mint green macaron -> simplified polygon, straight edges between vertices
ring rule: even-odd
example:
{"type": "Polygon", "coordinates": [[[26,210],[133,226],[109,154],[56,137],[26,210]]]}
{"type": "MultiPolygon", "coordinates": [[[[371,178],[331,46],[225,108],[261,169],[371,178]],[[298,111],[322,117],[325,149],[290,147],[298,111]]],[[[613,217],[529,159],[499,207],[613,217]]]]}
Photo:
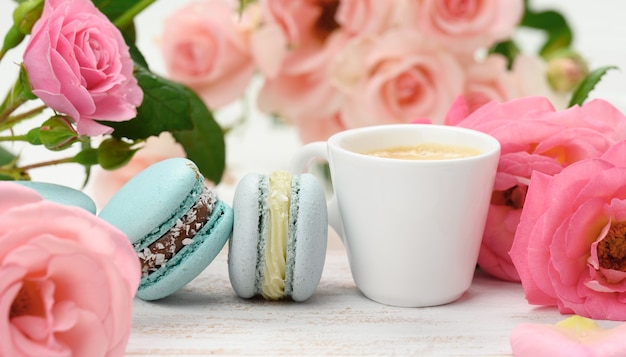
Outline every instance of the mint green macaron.
{"type": "Polygon", "coordinates": [[[286,298],[299,302],[309,299],[314,293],[320,281],[325,261],[328,231],[328,219],[325,195],[319,182],[312,174],[286,175],[283,171],[279,192],[272,187],[272,178],[275,172],[270,175],[252,173],[243,177],[237,186],[233,201],[233,207],[235,218],[233,232],[229,245],[228,265],[230,282],[237,295],[243,298],[262,296],[268,300],[276,300],[286,298]],[[274,198],[285,206],[279,212],[272,209],[274,198]],[[279,242],[275,242],[274,230],[281,231],[279,242]]]}
{"type": "Polygon", "coordinates": [[[203,271],[214,259],[224,246],[231,234],[233,223],[233,211],[227,204],[217,198],[215,191],[204,184],[204,179],[197,167],[192,161],[182,158],[173,158],[156,163],[147,168],[128,181],[110,200],[100,212],[99,217],[114,225],[127,235],[137,254],[142,266],[142,277],[137,293],[138,297],[145,300],[156,300],[169,296],[183,287],[203,271]]]}
{"type": "Polygon", "coordinates": [[[81,191],[73,188],[58,184],[44,182],[30,181],[13,181],[24,186],[35,190],[41,195],[43,199],[55,202],[64,205],[75,206],[80,207],[94,214],[96,213],[96,204],[88,195],[81,191]]]}

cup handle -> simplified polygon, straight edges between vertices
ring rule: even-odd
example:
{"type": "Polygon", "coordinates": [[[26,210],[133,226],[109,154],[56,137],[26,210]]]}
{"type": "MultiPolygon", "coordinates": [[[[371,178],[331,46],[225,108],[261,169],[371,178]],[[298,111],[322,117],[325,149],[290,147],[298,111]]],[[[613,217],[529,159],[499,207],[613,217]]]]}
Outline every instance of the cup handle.
{"type": "MultiPolygon", "coordinates": [[[[312,163],[316,160],[323,160],[328,162],[327,142],[312,142],[305,145],[298,150],[291,164],[291,171],[297,174],[309,172],[312,163]]],[[[344,232],[343,225],[338,206],[335,193],[333,193],[327,204],[328,218],[328,222],[331,227],[338,235],[343,243],[344,239],[344,232]]]]}

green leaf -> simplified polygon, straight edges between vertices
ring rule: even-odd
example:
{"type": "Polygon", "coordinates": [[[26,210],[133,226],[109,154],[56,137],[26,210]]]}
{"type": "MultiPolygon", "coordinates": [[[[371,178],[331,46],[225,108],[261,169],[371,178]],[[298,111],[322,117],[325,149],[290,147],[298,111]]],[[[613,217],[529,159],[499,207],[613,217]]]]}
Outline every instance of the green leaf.
{"type": "MultiPolygon", "coordinates": [[[[21,105],[29,100],[37,98],[32,92],[31,86],[24,66],[21,65],[19,75],[10,91],[0,106],[0,115],[8,116],[21,105]]],[[[6,129],[14,124],[6,123],[0,123],[0,131],[6,129]]]]}
{"type": "Polygon", "coordinates": [[[239,0],[238,13],[239,16],[241,16],[245,9],[250,5],[256,2],[256,0],[239,0]]]}
{"type": "Polygon", "coordinates": [[[491,48],[489,52],[499,54],[503,56],[507,59],[507,69],[511,69],[515,58],[520,52],[519,48],[514,41],[510,40],[505,40],[507,41],[500,42],[496,44],[491,48]]]}
{"type": "Polygon", "coordinates": [[[41,16],[44,6],[44,0],[29,0],[20,3],[15,9],[13,13],[13,19],[14,25],[18,28],[20,32],[26,35],[31,33],[31,31],[34,25],[41,16]]]}
{"type": "Polygon", "coordinates": [[[143,103],[137,110],[137,117],[129,121],[121,122],[102,122],[100,123],[114,128],[113,136],[117,138],[144,139],[153,136],[157,136],[162,132],[170,132],[176,130],[188,130],[194,128],[190,115],[192,110],[188,90],[185,86],[171,81],[152,73],[144,67],[137,65],[135,75],[144,93],[143,103]]]}
{"type": "MultiPolygon", "coordinates": [[[[95,6],[112,22],[124,14],[136,4],[142,0],[92,0],[95,6]]],[[[123,28],[118,28],[124,36],[127,43],[135,43],[136,37],[136,32],[134,24],[131,23],[123,28]]]]}
{"type": "Polygon", "coordinates": [[[582,105],[588,97],[589,93],[594,89],[601,79],[609,70],[618,68],[615,66],[604,66],[590,72],[574,91],[570,100],[568,107],[571,107],[575,105],[582,105]]]}
{"type": "Polygon", "coordinates": [[[558,12],[553,10],[539,11],[533,11],[526,2],[525,12],[520,25],[531,28],[545,31],[547,36],[546,41],[540,51],[540,55],[546,57],[558,50],[569,47],[572,43],[573,37],[572,31],[564,16],[558,12]]]}
{"type": "Polygon", "coordinates": [[[149,66],[143,55],[138,48],[134,43],[129,43],[129,42],[126,38],[127,45],[129,46],[129,50],[131,58],[132,58],[136,65],[143,67],[144,70],[149,70],[149,66]]]}
{"type": "Polygon", "coordinates": [[[92,165],[98,165],[98,150],[90,146],[92,142],[90,140],[86,141],[81,141],[81,151],[75,156],[73,161],[80,164],[84,166],[85,176],[82,187],[85,188],[87,185],[91,176],[92,165]]]}
{"type": "Polygon", "coordinates": [[[15,161],[16,157],[16,156],[4,148],[5,147],[0,146],[0,166],[6,165],[11,163],[15,161]]]}
{"type": "Polygon", "coordinates": [[[16,47],[24,40],[25,36],[15,25],[9,28],[9,29],[5,35],[2,46],[0,49],[0,59],[10,50],[16,47]]]}
{"type": "Polygon", "coordinates": [[[225,143],[222,129],[214,119],[211,113],[199,97],[189,89],[185,89],[189,98],[191,119],[193,122],[193,129],[174,131],[172,133],[176,141],[182,145],[189,159],[195,162],[203,175],[208,179],[216,184],[220,182],[225,168],[225,143]]]}
{"type": "Polygon", "coordinates": [[[27,142],[32,145],[41,145],[43,144],[40,136],[40,127],[35,127],[28,131],[26,135],[27,142]]]}
{"type": "Polygon", "coordinates": [[[156,75],[137,62],[135,75],[144,92],[144,101],[138,109],[137,117],[127,122],[100,122],[115,129],[111,136],[118,139],[125,138],[133,140],[145,139],[151,136],[157,136],[164,131],[172,133],[176,141],[182,145],[189,159],[195,162],[203,175],[208,179],[216,183],[220,182],[225,166],[225,147],[223,131],[214,119],[211,113],[204,103],[192,90],[181,84],[166,79],[156,75]]]}
{"type": "Polygon", "coordinates": [[[112,170],[122,167],[127,164],[138,150],[139,149],[133,148],[134,143],[130,143],[114,138],[110,138],[104,140],[99,146],[97,150],[97,161],[103,169],[112,170]]]}
{"type": "Polygon", "coordinates": [[[98,165],[98,150],[94,148],[86,148],[77,153],[73,160],[73,161],[87,167],[95,165],[98,165]]]}
{"type": "Polygon", "coordinates": [[[92,1],[96,7],[112,21],[113,21],[122,15],[131,8],[142,0],[92,0],[92,1]]]}
{"type": "Polygon", "coordinates": [[[33,100],[38,98],[32,91],[32,87],[25,66],[22,64],[20,67],[18,81],[15,86],[18,87],[19,92],[20,96],[27,100],[33,100]]]}
{"type": "Polygon", "coordinates": [[[0,146],[0,180],[8,180],[29,179],[29,177],[24,173],[17,169],[16,170],[15,164],[18,160],[17,156],[12,153],[4,148],[5,147],[0,146]]]}

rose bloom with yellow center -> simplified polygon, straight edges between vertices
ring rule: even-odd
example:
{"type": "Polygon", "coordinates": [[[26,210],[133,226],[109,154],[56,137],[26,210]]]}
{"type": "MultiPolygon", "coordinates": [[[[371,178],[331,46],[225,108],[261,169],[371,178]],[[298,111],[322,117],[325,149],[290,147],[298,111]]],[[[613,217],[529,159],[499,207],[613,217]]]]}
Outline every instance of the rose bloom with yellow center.
{"type": "Polygon", "coordinates": [[[510,254],[519,274],[529,303],[540,305],[556,305],[563,314],[573,313],[595,319],[626,320],[626,155],[626,140],[615,145],[600,157],[584,160],[570,165],[554,176],[538,173],[532,175],[523,210],[510,254]]]}

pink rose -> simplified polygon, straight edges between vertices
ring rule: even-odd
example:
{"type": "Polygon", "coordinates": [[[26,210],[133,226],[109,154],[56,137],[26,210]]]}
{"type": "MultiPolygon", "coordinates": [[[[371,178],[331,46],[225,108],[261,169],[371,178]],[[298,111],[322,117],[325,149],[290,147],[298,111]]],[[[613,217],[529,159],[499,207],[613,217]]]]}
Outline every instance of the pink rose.
{"type": "Polygon", "coordinates": [[[131,119],[136,116],[136,107],[140,105],[143,99],[143,93],[133,75],[133,62],[130,57],[128,48],[119,30],[88,0],[46,0],[41,18],[36,23],[32,31],[32,35],[24,53],[24,64],[34,93],[48,106],[58,112],[66,114],[75,119],[78,133],[92,136],[112,132],[112,129],[95,121],[99,120],[119,122],[131,119]]]}
{"type": "Polygon", "coordinates": [[[350,128],[365,126],[376,124],[408,122],[417,118],[430,118],[436,123],[442,123],[445,113],[458,95],[462,92],[464,77],[462,67],[450,53],[442,50],[414,31],[402,30],[390,30],[379,36],[358,38],[350,42],[339,55],[330,72],[335,83],[344,93],[344,103],[341,109],[342,121],[350,128]]]}
{"type": "Polygon", "coordinates": [[[339,113],[338,112],[327,117],[322,117],[318,118],[314,117],[304,118],[297,118],[294,123],[298,130],[299,136],[303,143],[307,143],[317,141],[324,141],[337,132],[347,129],[344,124],[339,113]]]}
{"type": "Polygon", "coordinates": [[[237,2],[226,0],[205,0],[191,2],[173,13],[165,22],[163,40],[163,54],[166,67],[171,78],[189,86],[212,108],[221,107],[239,98],[248,86],[254,72],[254,66],[248,45],[247,35],[250,23],[239,18],[236,11],[237,2]]]}
{"type": "MultiPolygon", "coordinates": [[[[348,37],[380,33],[395,24],[397,5],[395,1],[361,0],[305,0],[301,1],[283,0],[261,0],[262,19],[253,31],[251,45],[255,60],[264,75],[271,77],[280,71],[293,75],[309,72],[321,59],[317,56],[327,57],[324,53],[330,38],[338,32],[342,32],[344,36],[348,37]]],[[[257,12],[253,8],[249,12],[257,12]]]]}
{"type": "Polygon", "coordinates": [[[290,123],[296,124],[298,130],[302,135],[307,136],[305,127],[310,128],[318,125],[325,126],[324,122],[329,118],[336,116],[342,103],[341,94],[333,84],[327,72],[329,65],[346,42],[346,38],[339,32],[329,38],[324,48],[315,55],[315,61],[309,61],[310,67],[306,68],[302,67],[300,72],[281,71],[273,77],[266,77],[257,98],[258,108],[265,113],[279,116],[290,123]],[[301,126],[302,122],[307,124],[301,126]]]}
{"type": "Polygon", "coordinates": [[[514,357],[535,357],[540,356],[563,357],[618,357],[623,355],[626,348],[626,341],[624,337],[626,333],[626,324],[619,325],[611,329],[603,329],[592,320],[575,315],[552,325],[526,323],[516,326],[511,335],[510,342],[514,357]]]}
{"type": "MultiPolygon", "coordinates": [[[[480,108],[456,125],[481,131],[494,136],[501,144],[501,156],[494,185],[494,189],[478,261],[479,266],[488,273],[505,280],[518,281],[520,280],[508,254],[514,238],[522,209],[525,205],[526,193],[531,174],[535,171],[550,175],[558,173],[565,167],[575,162],[589,158],[600,156],[615,143],[626,138],[626,117],[609,103],[601,100],[594,100],[581,107],[576,106],[564,111],[556,111],[549,101],[542,97],[526,97],[502,103],[491,102],[480,108]]],[[[448,116],[448,121],[458,122],[448,116]]],[[[454,108],[450,112],[457,112],[454,108]]]]}
{"type": "MultiPolygon", "coordinates": [[[[290,75],[296,75],[311,72],[311,68],[319,68],[319,62],[326,62],[325,48],[329,39],[340,27],[335,18],[339,1],[317,0],[304,0],[300,1],[284,0],[261,0],[265,23],[256,31],[263,31],[267,34],[260,38],[265,42],[252,45],[259,52],[267,49],[267,43],[281,44],[282,50],[273,56],[272,63],[266,63],[270,60],[265,56],[266,61],[259,66],[263,68],[274,68],[290,75]]],[[[254,55],[258,58],[262,56],[254,55]]]]}
{"type": "Polygon", "coordinates": [[[259,110],[268,114],[276,115],[295,125],[303,141],[324,140],[331,134],[346,128],[340,109],[342,105],[343,97],[329,74],[334,62],[350,39],[355,36],[377,33],[383,31],[394,23],[396,6],[395,2],[366,0],[345,0],[341,1],[313,0],[294,1],[288,0],[262,0],[260,4],[262,9],[263,19],[253,31],[251,38],[251,46],[254,58],[265,79],[258,97],[259,110]]]}
{"type": "Polygon", "coordinates": [[[65,206],[43,200],[34,190],[9,182],[0,182],[0,280],[0,312],[4,318],[0,320],[0,356],[123,356],[130,333],[133,298],[139,283],[140,269],[137,258],[126,236],[117,229],[81,208],[65,206]]]}
{"type": "Polygon", "coordinates": [[[503,102],[517,97],[513,79],[507,68],[507,59],[500,55],[495,54],[488,56],[485,60],[478,62],[474,62],[466,68],[466,75],[465,88],[463,90],[469,113],[473,112],[483,105],[491,101],[503,102]]]}
{"type": "Polygon", "coordinates": [[[511,258],[520,276],[528,302],[537,305],[557,306],[562,314],[572,313],[595,319],[626,320],[626,242],[624,235],[626,226],[626,140],[614,146],[599,158],[587,159],[564,168],[558,175],[550,176],[536,171],[532,176],[524,208],[510,253],[511,258]]]}
{"type": "Polygon", "coordinates": [[[566,109],[569,101],[569,93],[559,93],[552,88],[549,82],[548,69],[548,65],[541,57],[519,54],[515,59],[511,71],[511,77],[518,97],[531,96],[543,96],[549,98],[553,105],[560,110],[566,109]]]}
{"type": "Polygon", "coordinates": [[[322,73],[316,72],[307,74],[295,76],[281,75],[275,78],[265,80],[257,98],[257,105],[260,110],[268,114],[276,115],[288,122],[294,124],[299,131],[304,130],[298,124],[312,121],[309,126],[315,126],[318,118],[326,118],[334,116],[338,111],[341,104],[341,96],[322,73]]]}
{"type": "Polygon", "coordinates": [[[398,2],[392,1],[368,0],[342,0],[338,2],[338,7],[335,16],[336,21],[344,31],[352,35],[370,35],[380,33],[393,25],[396,18],[396,11],[399,7],[397,6],[398,2]]]}
{"type": "Polygon", "coordinates": [[[506,1],[494,0],[443,1],[437,0],[415,0],[407,2],[408,8],[402,12],[406,14],[405,21],[409,24],[415,26],[426,35],[433,38],[451,51],[462,54],[473,54],[478,48],[487,48],[499,41],[510,37],[513,33],[523,14],[523,0],[510,0],[506,1]]]}

